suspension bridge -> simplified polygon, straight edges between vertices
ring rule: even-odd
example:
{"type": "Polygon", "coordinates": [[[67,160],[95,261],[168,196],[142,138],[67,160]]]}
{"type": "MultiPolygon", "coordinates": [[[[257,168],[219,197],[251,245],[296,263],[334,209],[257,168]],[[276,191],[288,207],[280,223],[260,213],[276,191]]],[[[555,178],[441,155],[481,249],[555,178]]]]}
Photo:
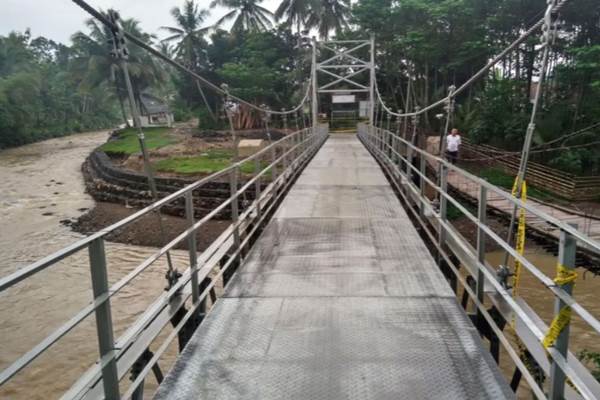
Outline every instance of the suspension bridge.
{"type": "MultiPolygon", "coordinates": [[[[144,399],[144,385],[153,375],[159,385],[154,399],[268,399],[513,398],[523,379],[537,398],[600,399],[600,384],[569,349],[569,327],[572,314],[584,321],[591,335],[600,333],[600,322],[572,296],[576,250],[582,247],[600,253],[600,243],[522,199],[522,189],[539,96],[536,96],[515,191],[513,195],[416,146],[419,118],[429,110],[445,107],[447,133],[455,97],[488,71],[512,49],[542,28],[543,72],[562,1],[550,1],[545,16],[468,81],[437,102],[408,112],[394,112],[383,102],[376,84],[375,40],[312,42],[311,76],[302,102],[291,110],[274,111],[234,96],[224,87],[217,86],[120,29],[117,15],[105,16],[81,0],[73,0],[115,32],[115,54],[127,70],[122,38],[143,48],[223,95],[229,122],[238,104],[245,104],[267,117],[309,111],[310,123],[243,160],[236,158],[228,167],[163,198],[124,219],[0,279],[0,293],[4,293],[80,252],[88,252],[93,300],[52,333],[0,372],[0,384],[6,384],[86,319],[95,318],[99,358],[62,397],[66,399],[144,399]],[[109,285],[104,241],[112,233],[170,204],[184,204],[189,227],[115,282],[109,285]],[[560,237],[556,277],[547,277],[518,247],[523,236],[503,238],[486,222],[491,198],[510,203],[514,224],[522,228],[525,213],[553,227],[560,237]],[[110,301],[140,275],[166,258],[168,288],[125,330],[116,336],[110,301]],[[333,134],[319,119],[320,96],[327,93],[364,95],[368,106],[365,120],[357,123],[354,134],[333,134]],[[547,324],[519,294],[519,275],[523,269],[536,278],[552,298],[556,318],[547,324]],[[230,197],[198,219],[193,192],[213,182],[229,182],[230,197]],[[196,250],[196,237],[203,225],[225,210],[231,214],[231,225],[203,252],[196,250]],[[477,211],[465,207],[448,189],[449,175],[468,181],[477,190],[477,211]],[[472,221],[477,231],[476,244],[463,237],[447,219],[450,205],[472,221]],[[515,267],[492,265],[486,260],[486,243],[492,241],[517,262],[515,267]],[[188,243],[189,266],[176,271],[168,255],[182,242],[188,243]],[[175,341],[179,353],[171,369],[164,370],[163,356],[175,341]],[[497,364],[503,353],[512,367],[509,380],[497,364]],[[241,165],[255,165],[251,179],[240,180],[241,165]],[[456,301],[459,287],[464,291],[463,304],[456,301]],[[475,312],[467,313],[466,302],[472,302],[475,312]],[[367,73],[366,84],[356,78],[367,73]],[[394,130],[388,121],[397,118],[394,130]],[[252,194],[253,202],[241,201],[252,194]]],[[[144,137],[140,129],[140,145],[145,158],[144,137]]],[[[149,169],[149,187],[154,187],[149,169]]]]}

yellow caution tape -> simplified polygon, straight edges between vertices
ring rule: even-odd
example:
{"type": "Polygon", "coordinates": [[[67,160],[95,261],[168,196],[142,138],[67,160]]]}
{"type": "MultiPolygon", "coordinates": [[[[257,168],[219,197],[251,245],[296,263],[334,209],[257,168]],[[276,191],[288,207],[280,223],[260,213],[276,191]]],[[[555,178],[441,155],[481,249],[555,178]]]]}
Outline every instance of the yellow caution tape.
{"type": "MultiPolygon", "coordinates": [[[[559,335],[570,322],[572,311],[570,306],[564,306],[552,321],[550,327],[543,340],[542,344],[546,349],[554,345],[559,335]]],[[[557,264],[557,275],[554,279],[554,282],[559,285],[575,284],[574,283],[577,277],[577,274],[574,269],[566,267],[560,264],[557,264]]]]}
{"type": "Polygon", "coordinates": [[[558,315],[554,317],[549,329],[544,338],[542,343],[545,349],[554,345],[558,337],[564,328],[570,323],[571,315],[571,307],[565,305],[560,311],[558,315]]]}
{"type": "Polygon", "coordinates": [[[578,275],[574,269],[568,268],[558,263],[557,268],[557,275],[554,279],[555,283],[562,286],[567,284],[574,283],[578,275]]]}
{"type": "MultiPolygon", "coordinates": [[[[526,213],[524,208],[520,208],[519,213],[518,227],[515,248],[519,255],[523,255],[525,247],[526,219],[526,213]]],[[[512,294],[514,299],[518,296],[518,292],[522,268],[522,264],[519,260],[515,260],[515,268],[513,278],[513,290],[512,294]]],[[[521,191],[521,200],[524,204],[527,199],[527,189],[526,182],[523,180],[521,191]]],[[[513,184],[512,195],[516,197],[518,177],[513,184]]]]}

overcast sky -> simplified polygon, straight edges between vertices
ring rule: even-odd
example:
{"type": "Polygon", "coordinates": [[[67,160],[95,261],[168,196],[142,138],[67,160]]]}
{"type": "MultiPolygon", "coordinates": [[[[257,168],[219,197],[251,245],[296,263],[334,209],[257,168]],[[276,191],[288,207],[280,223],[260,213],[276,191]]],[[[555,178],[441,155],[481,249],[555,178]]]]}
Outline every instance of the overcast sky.
{"type": "MultiPolygon", "coordinates": [[[[84,22],[89,16],[74,3],[69,0],[0,0],[2,7],[0,13],[0,35],[4,35],[14,30],[23,32],[29,27],[33,37],[42,36],[64,43],[70,42],[70,36],[76,31],[85,29],[84,22]]],[[[159,31],[159,27],[165,25],[173,25],[173,20],[169,12],[172,7],[182,5],[185,0],[89,0],[90,4],[96,8],[106,9],[111,8],[119,10],[123,18],[133,17],[140,21],[142,28],[146,31],[164,37],[165,33],[159,31]]],[[[211,24],[227,12],[223,9],[213,9],[207,23],[211,24]]],[[[279,0],[265,0],[263,6],[273,11],[279,5],[279,0]]],[[[197,0],[200,7],[209,9],[210,0],[197,0]]]]}

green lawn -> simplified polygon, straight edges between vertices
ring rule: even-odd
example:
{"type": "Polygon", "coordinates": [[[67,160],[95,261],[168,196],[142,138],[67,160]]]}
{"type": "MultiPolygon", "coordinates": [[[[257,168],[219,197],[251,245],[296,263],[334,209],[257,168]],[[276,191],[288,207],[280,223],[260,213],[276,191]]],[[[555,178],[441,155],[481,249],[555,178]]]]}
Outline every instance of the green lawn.
{"type": "MultiPolygon", "coordinates": [[[[507,174],[499,169],[491,167],[475,170],[471,169],[471,172],[486,180],[492,184],[506,189],[511,191],[514,183],[515,177],[507,174]]],[[[557,200],[557,196],[547,191],[528,184],[527,187],[527,194],[537,199],[544,201],[548,201],[557,200]]]]}
{"type": "MultiPolygon", "coordinates": [[[[137,129],[133,128],[128,128],[121,133],[117,139],[109,141],[100,147],[101,150],[109,154],[132,154],[141,152],[137,136],[137,129]]],[[[163,147],[170,144],[176,143],[177,141],[171,134],[171,128],[163,127],[156,127],[152,128],[144,128],[143,131],[145,135],[145,142],[148,149],[153,149],[163,147]]]]}
{"type": "MultiPolygon", "coordinates": [[[[232,150],[218,149],[212,149],[201,155],[190,157],[175,157],[159,161],[154,164],[155,169],[162,172],[169,172],[181,174],[210,174],[221,170],[227,167],[231,164],[232,154],[232,150]]],[[[254,161],[243,163],[240,171],[245,174],[250,174],[254,173],[254,161]]],[[[263,168],[268,164],[264,163],[260,166],[263,168]]]]}

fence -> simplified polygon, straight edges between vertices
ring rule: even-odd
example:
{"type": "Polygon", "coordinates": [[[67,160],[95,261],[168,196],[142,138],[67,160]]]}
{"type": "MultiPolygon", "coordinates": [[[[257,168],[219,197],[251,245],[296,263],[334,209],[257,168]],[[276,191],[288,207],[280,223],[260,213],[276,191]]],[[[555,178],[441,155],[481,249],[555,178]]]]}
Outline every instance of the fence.
{"type": "Polygon", "coordinates": [[[481,332],[487,332],[493,354],[498,361],[499,349],[494,341],[500,341],[516,367],[515,376],[524,377],[538,399],[600,399],[600,384],[586,367],[569,350],[569,316],[564,327],[558,328],[553,321],[551,329],[526,301],[514,292],[517,288],[510,288],[510,271],[504,266],[492,266],[486,260],[486,242],[492,241],[518,261],[522,267],[549,291],[557,320],[566,310],[575,314],[588,325],[591,335],[600,335],[600,321],[574,299],[572,293],[575,254],[578,244],[600,251],[600,244],[569,225],[513,197],[501,189],[412,144],[393,132],[364,124],[358,124],[359,137],[381,165],[418,222],[438,255],[440,266],[447,272],[456,292],[458,280],[478,310],[473,319],[481,332]],[[488,199],[497,197],[506,199],[514,206],[558,228],[561,232],[556,281],[544,274],[526,255],[522,255],[496,233],[486,222],[488,199]],[[473,213],[450,195],[447,184],[449,174],[457,174],[477,185],[479,194],[477,212],[473,213]],[[475,226],[477,234],[476,243],[472,244],[450,224],[447,218],[447,207],[453,206],[475,226]],[[526,356],[522,349],[503,332],[507,321],[512,321],[511,327],[530,356],[526,356]],[[536,378],[522,360],[529,358],[549,378],[545,381],[536,378]],[[439,183],[428,176],[427,170],[431,165],[438,171],[439,183]],[[435,192],[436,201],[432,201],[425,195],[429,189],[435,192]],[[491,303],[500,317],[488,309],[486,304],[491,303]],[[459,269],[465,267],[469,280],[459,269]],[[557,279],[569,275],[571,280],[557,279]]]}
{"type": "Polygon", "coordinates": [[[251,156],[183,188],[124,219],[61,250],[0,279],[0,294],[39,272],[50,269],[62,260],[81,251],[88,251],[93,295],[93,301],[82,309],[30,350],[0,372],[0,385],[4,384],[94,313],[100,358],[64,395],[64,399],[116,399],[121,397],[121,386],[126,388],[123,398],[143,399],[144,379],[153,370],[159,383],[163,374],[156,370],[159,359],[174,339],[178,337],[180,350],[201,321],[206,311],[208,295],[213,296],[217,280],[222,278],[224,285],[229,280],[264,223],[295,178],[327,138],[328,130],[326,125],[297,131],[283,138],[251,156]],[[112,285],[108,284],[104,243],[105,237],[141,218],[181,199],[185,202],[188,228],[112,285]],[[181,273],[169,269],[169,285],[166,291],[158,294],[151,306],[134,321],[122,335],[115,340],[111,310],[111,298],[162,257],[169,257],[169,251],[183,241],[187,241],[189,250],[189,267],[181,273]],[[205,185],[229,177],[230,196],[201,219],[196,220],[192,193],[205,185]],[[196,233],[227,206],[231,208],[232,224],[200,255],[196,249],[196,233]],[[254,163],[253,177],[246,182],[239,183],[240,168],[246,163],[254,163]],[[239,202],[245,192],[253,192],[255,200],[243,212],[239,212],[239,202]],[[153,353],[149,352],[149,345],[163,339],[158,335],[170,322],[174,327],[153,353]],[[131,384],[127,385],[124,377],[130,370],[133,375],[131,384]],[[269,175],[272,180],[265,188],[260,181],[269,175]]]}
{"type": "MultiPolygon", "coordinates": [[[[528,183],[546,190],[566,199],[573,200],[594,200],[600,198],[600,176],[593,176],[583,177],[572,175],[536,162],[531,162],[528,164],[527,177],[528,183]]],[[[518,172],[520,161],[520,155],[505,155],[501,149],[486,145],[475,145],[466,140],[463,140],[461,157],[470,158],[479,158],[484,160],[478,162],[500,167],[505,173],[515,174],[518,172]]]]}

